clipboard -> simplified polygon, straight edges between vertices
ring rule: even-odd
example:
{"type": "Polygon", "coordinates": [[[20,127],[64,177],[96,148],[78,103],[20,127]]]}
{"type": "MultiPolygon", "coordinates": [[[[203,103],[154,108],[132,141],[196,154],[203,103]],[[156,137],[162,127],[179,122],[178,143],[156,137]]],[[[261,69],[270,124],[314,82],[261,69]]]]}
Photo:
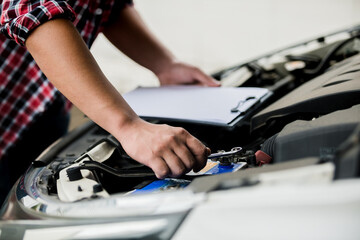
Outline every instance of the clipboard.
{"type": "Polygon", "coordinates": [[[134,90],[123,95],[124,98],[137,114],[142,118],[148,120],[159,120],[202,124],[225,127],[231,127],[237,124],[241,119],[245,117],[247,113],[257,105],[272,95],[272,92],[264,88],[252,88],[248,87],[240,88],[221,88],[194,86],[167,86],[165,87],[141,87],[134,90]]]}

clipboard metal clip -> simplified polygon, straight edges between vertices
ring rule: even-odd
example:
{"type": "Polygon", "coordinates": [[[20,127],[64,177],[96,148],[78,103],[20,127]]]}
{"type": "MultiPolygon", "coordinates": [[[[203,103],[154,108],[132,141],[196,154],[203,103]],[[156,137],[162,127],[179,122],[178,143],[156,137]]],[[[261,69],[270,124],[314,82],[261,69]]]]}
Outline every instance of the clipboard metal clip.
{"type": "Polygon", "coordinates": [[[252,96],[247,97],[245,100],[240,100],[236,106],[231,109],[232,114],[233,113],[236,113],[240,111],[239,108],[239,107],[249,100],[256,99],[256,97],[252,96]]]}

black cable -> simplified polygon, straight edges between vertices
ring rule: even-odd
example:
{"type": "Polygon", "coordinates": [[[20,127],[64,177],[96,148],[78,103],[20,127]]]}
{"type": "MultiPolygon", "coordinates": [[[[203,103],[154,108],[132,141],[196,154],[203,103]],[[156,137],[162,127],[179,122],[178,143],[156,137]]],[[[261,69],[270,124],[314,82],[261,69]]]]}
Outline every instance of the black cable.
{"type": "Polygon", "coordinates": [[[344,46],[344,45],[353,40],[360,37],[360,34],[357,34],[341,42],[330,49],[325,56],[325,57],[322,58],[322,60],[316,68],[312,69],[306,69],[305,68],[304,73],[311,75],[317,75],[321,73],[321,72],[325,70],[325,68],[330,60],[336,52],[344,46]]]}
{"type": "Polygon", "coordinates": [[[140,170],[139,169],[133,170],[127,169],[129,170],[121,170],[115,169],[104,164],[98,162],[92,161],[88,160],[90,161],[84,161],[78,166],[82,169],[93,170],[99,170],[120,178],[138,178],[151,177],[155,177],[155,173],[149,168],[150,169],[145,169],[141,172],[139,172],[140,170]]]}

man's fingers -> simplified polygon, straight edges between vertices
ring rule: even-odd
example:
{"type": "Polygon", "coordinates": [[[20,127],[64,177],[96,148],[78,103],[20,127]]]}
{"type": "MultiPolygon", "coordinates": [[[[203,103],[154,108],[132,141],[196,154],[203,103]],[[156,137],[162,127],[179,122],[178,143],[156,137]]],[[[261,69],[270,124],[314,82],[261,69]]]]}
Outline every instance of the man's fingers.
{"type": "Polygon", "coordinates": [[[164,153],[163,161],[164,160],[169,168],[171,173],[168,175],[172,177],[177,177],[182,175],[186,173],[187,171],[187,169],[184,164],[182,160],[172,151],[168,151],[165,155],[164,153]]]}
{"type": "Polygon", "coordinates": [[[171,173],[171,171],[168,166],[166,162],[161,158],[156,158],[158,159],[153,160],[150,165],[149,167],[153,170],[157,178],[162,179],[170,175],[171,173]]]}
{"type": "Polygon", "coordinates": [[[211,149],[207,147],[206,148],[206,152],[207,158],[211,153],[211,149]]]}
{"type": "Polygon", "coordinates": [[[195,76],[196,78],[202,85],[214,87],[219,87],[220,85],[220,83],[211,77],[202,72],[200,69],[196,69],[195,72],[195,76]]]}
{"type": "Polygon", "coordinates": [[[179,139],[180,141],[178,146],[174,146],[176,153],[181,159],[185,165],[189,170],[193,169],[194,171],[198,171],[202,169],[206,165],[207,157],[211,152],[209,148],[208,148],[196,138],[184,129],[181,128],[177,128],[177,131],[180,137],[179,139]]]}
{"type": "Polygon", "coordinates": [[[192,153],[195,159],[195,163],[193,167],[193,169],[195,172],[201,170],[206,165],[208,153],[208,148],[203,145],[199,140],[194,137],[190,135],[189,135],[186,140],[186,144],[192,153]]]}
{"type": "Polygon", "coordinates": [[[185,145],[181,145],[181,146],[175,148],[174,151],[177,156],[181,159],[185,167],[187,172],[193,169],[193,166],[196,165],[196,161],[194,157],[190,151],[185,145]]]}

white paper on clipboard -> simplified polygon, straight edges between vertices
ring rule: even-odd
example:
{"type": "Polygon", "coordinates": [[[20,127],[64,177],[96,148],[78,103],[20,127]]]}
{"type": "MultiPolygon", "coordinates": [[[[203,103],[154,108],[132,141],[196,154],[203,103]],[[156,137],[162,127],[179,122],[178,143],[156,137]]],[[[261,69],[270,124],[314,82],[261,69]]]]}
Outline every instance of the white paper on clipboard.
{"type": "Polygon", "coordinates": [[[156,119],[166,119],[178,121],[194,122],[218,125],[228,125],[241,115],[249,110],[255,104],[271,92],[269,90],[261,88],[221,88],[193,86],[167,86],[162,87],[138,88],[130,92],[123,95],[125,99],[138,115],[145,118],[156,119]],[[235,107],[238,111],[232,111],[235,107]]]}

